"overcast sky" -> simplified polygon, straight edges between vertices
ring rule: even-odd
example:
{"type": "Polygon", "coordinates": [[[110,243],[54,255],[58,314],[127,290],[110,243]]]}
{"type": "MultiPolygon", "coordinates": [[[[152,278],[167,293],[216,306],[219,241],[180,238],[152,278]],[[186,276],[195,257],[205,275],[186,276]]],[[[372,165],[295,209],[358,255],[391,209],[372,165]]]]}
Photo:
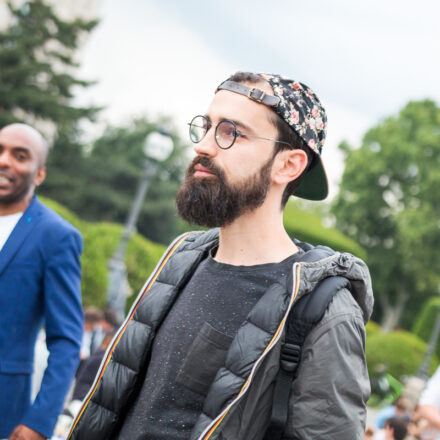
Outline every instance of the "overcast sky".
{"type": "Polygon", "coordinates": [[[440,103],[440,2],[436,0],[421,0],[417,2],[390,0],[372,0],[365,2],[316,0],[312,2],[282,0],[270,2],[253,0],[184,0],[102,0],[100,13],[101,23],[89,38],[82,55],[81,77],[100,81],[97,85],[80,94],[79,102],[107,106],[100,119],[114,123],[124,123],[133,116],[145,114],[153,118],[160,114],[172,115],[182,136],[186,137],[186,124],[194,115],[205,112],[217,85],[237,70],[280,73],[307,84],[317,93],[327,110],[329,121],[328,137],[323,153],[334,195],[344,167],[336,147],[343,138],[357,146],[366,130],[381,119],[396,112],[410,100],[430,97],[440,103]]]}

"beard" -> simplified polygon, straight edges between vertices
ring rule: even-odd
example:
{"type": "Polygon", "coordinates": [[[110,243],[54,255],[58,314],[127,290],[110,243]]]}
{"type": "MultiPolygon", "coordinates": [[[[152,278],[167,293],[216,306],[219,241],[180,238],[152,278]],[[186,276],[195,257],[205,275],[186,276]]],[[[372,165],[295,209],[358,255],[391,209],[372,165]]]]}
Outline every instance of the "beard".
{"type": "Polygon", "coordinates": [[[33,189],[33,183],[36,173],[25,173],[27,174],[11,176],[9,177],[13,177],[11,190],[7,193],[2,195],[0,192],[0,204],[4,205],[8,205],[20,202],[26,198],[33,189]]]}
{"type": "Polygon", "coordinates": [[[187,222],[201,226],[212,227],[223,227],[229,225],[236,219],[247,212],[251,212],[263,204],[270,186],[270,174],[274,157],[265,163],[255,174],[236,183],[228,183],[224,172],[207,157],[196,157],[188,168],[185,179],[176,197],[176,202],[179,215],[187,222]],[[194,166],[200,164],[215,175],[207,177],[194,177],[194,166]]]}

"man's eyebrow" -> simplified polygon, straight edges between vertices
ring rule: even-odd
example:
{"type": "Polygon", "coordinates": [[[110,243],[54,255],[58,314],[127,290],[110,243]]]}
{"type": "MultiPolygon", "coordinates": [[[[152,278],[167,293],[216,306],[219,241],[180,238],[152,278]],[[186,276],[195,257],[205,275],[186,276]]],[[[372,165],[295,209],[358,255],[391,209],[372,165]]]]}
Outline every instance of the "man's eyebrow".
{"type": "MultiPolygon", "coordinates": [[[[253,133],[254,131],[251,126],[248,125],[243,122],[242,121],[227,117],[219,116],[218,119],[219,121],[226,120],[234,122],[237,127],[246,131],[253,133]]],[[[208,114],[203,115],[210,121],[212,120],[208,114]]]]}
{"type": "MultiPolygon", "coordinates": [[[[31,153],[31,152],[30,148],[23,146],[14,146],[10,148],[10,149],[14,151],[19,151],[24,152],[31,153]]],[[[4,146],[1,142],[0,145],[0,147],[4,148],[4,146]]]]}
{"type": "Polygon", "coordinates": [[[11,148],[14,151],[27,153],[27,154],[31,155],[31,151],[28,147],[20,146],[15,146],[11,148]]]}

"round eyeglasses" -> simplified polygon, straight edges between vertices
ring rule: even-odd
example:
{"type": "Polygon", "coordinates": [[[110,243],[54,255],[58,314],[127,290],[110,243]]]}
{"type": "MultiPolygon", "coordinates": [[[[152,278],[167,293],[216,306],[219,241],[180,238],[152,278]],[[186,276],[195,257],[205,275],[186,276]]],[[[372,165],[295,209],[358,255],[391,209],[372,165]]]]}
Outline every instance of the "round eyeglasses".
{"type": "Polygon", "coordinates": [[[290,147],[292,146],[285,142],[263,137],[253,135],[245,134],[237,130],[235,122],[228,120],[222,120],[216,125],[212,124],[206,116],[198,115],[193,118],[189,124],[189,134],[190,138],[193,143],[199,143],[205,136],[211,127],[215,127],[215,139],[218,146],[222,149],[230,149],[238,137],[247,137],[271,141],[284,144],[290,147]]]}

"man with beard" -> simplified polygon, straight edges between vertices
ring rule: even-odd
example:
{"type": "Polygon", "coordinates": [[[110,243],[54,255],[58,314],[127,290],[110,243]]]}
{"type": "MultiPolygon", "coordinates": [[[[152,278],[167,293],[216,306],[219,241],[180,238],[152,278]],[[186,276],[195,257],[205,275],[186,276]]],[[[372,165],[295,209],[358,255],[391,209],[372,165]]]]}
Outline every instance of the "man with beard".
{"type": "Polygon", "coordinates": [[[40,203],[34,194],[35,188],[44,181],[46,174],[45,164],[48,151],[46,142],[36,130],[24,124],[12,124],[0,129],[0,361],[0,437],[12,440],[37,440],[50,437],[79,361],[79,353],[82,335],[83,319],[80,292],[80,255],[82,248],[82,240],[78,231],[52,211],[40,203]],[[34,351],[37,335],[44,322],[47,346],[49,351],[48,365],[44,373],[40,390],[34,402],[31,402],[31,381],[34,351]]]}
{"type": "Polygon", "coordinates": [[[220,229],[184,234],[173,242],[146,283],[108,352],[102,367],[70,433],[69,439],[107,438],[153,440],[176,439],[205,440],[344,439],[363,439],[369,384],[365,360],[365,324],[371,313],[373,301],[368,269],[360,259],[320,246],[314,247],[290,238],[283,227],[283,209],[290,195],[319,201],[327,196],[327,182],[320,156],[327,124],[325,111],[315,94],[304,84],[276,75],[237,73],[219,86],[206,114],[194,117],[188,127],[196,154],[177,197],[178,212],[187,222],[220,229]],[[281,371],[296,363],[299,345],[291,345],[287,338],[291,326],[301,332],[307,327],[305,310],[308,302],[314,304],[329,293],[333,294],[316,325],[303,336],[300,366],[288,376],[286,401],[277,398],[281,371]],[[285,422],[273,429],[280,404],[286,416],[285,422]]]}

